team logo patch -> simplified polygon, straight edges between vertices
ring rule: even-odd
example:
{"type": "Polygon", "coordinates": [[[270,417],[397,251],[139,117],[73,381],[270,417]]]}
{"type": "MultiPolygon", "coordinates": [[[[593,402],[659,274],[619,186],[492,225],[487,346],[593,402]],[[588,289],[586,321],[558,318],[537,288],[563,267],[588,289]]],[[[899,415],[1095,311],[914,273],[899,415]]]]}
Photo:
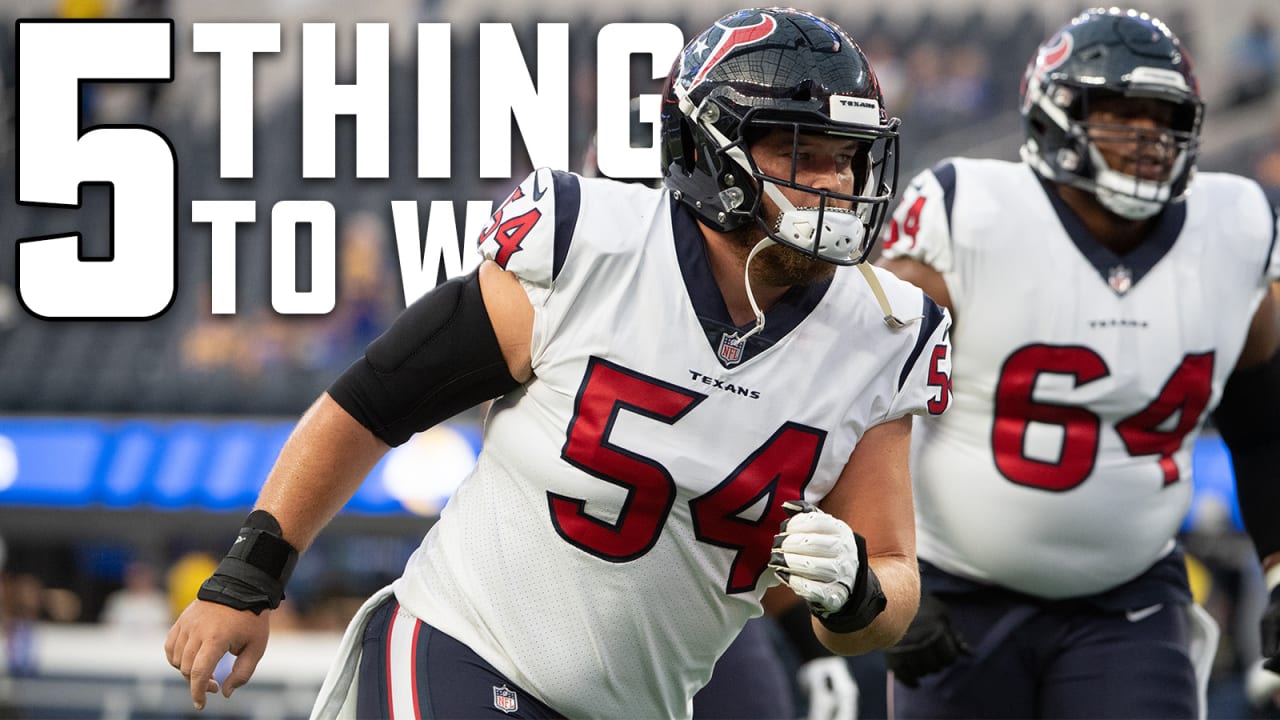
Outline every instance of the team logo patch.
{"type": "Polygon", "coordinates": [[[516,692],[510,689],[505,684],[501,687],[495,686],[492,687],[493,693],[493,703],[494,707],[506,713],[511,713],[518,710],[518,698],[516,692]]]}
{"type": "Polygon", "coordinates": [[[1132,271],[1124,265],[1118,265],[1110,268],[1108,272],[1108,283],[1117,294],[1123,295],[1132,287],[1133,281],[1132,271]]]}
{"type": "Polygon", "coordinates": [[[745,344],[745,340],[739,337],[739,334],[736,332],[723,334],[718,349],[718,356],[724,365],[729,366],[737,364],[741,361],[745,344]]]}

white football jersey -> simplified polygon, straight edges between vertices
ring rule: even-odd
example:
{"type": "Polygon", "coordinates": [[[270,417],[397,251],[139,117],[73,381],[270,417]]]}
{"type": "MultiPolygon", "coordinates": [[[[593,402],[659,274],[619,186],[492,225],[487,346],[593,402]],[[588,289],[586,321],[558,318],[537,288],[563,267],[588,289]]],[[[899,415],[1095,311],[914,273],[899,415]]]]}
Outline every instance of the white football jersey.
{"type": "Polygon", "coordinates": [[[1166,553],[1191,500],[1191,449],[1207,413],[1216,405],[1244,344],[1251,318],[1280,267],[1274,215],[1257,183],[1233,175],[1199,173],[1185,202],[1170,205],[1159,218],[1152,237],[1125,257],[1117,256],[1092,239],[1078,220],[1026,164],[956,158],[914,178],[886,230],[885,257],[915,257],[943,274],[954,308],[954,406],[945,416],[917,421],[912,443],[919,557],[954,575],[1052,599],[1095,594],[1135,578],[1166,553]]]}
{"type": "Polygon", "coordinates": [[[496,402],[489,412],[479,464],[450,501],[394,587],[400,603],[416,616],[463,642],[521,687],[569,717],[680,718],[690,714],[690,698],[709,678],[714,663],[748,618],[761,614],[760,596],[776,579],[766,568],[785,500],[802,497],[817,503],[829,492],[862,434],[872,426],[912,413],[940,412],[948,402],[948,316],[917,289],[877,270],[897,315],[923,316],[899,331],[887,327],[868,285],[856,268],[841,268],[831,282],[792,291],[768,311],[765,331],[741,344],[710,272],[701,235],[690,213],[658,189],[543,170],[532,174],[499,209],[481,238],[480,252],[519,277],[535,309],[531,354],[535,379],[496,402]]]}

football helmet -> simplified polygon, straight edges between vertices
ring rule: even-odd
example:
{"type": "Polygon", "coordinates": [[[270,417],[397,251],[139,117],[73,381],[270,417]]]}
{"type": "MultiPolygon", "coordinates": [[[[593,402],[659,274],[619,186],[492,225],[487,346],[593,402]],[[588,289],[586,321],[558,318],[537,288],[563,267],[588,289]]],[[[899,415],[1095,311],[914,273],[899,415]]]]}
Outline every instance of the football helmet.
{"type": "Polygon", "coordinates": [[[661,147],[664,181],[670,192],[709,226],[724,233],[756,221],[769,238],[817,259],[843,265],[858,264],[867,258],[896,189],[899,119],[887,117],[878,80],[862,51],[842,29],[825,19],[790,8],[747,9],[724,16],[696,38],[679,54],[666,81],[661,116],[661,147]],[[818,134],[857,141],[852,195],[796,183],[795,147],[802,135],[818,134]],[[793,134],[791,177],[765,175],[751,158],[750,143],[778,128],[793,134]],[[816,207],[795,208],[778,187],[794,188],[818,197],[816,207]],[[765,194],[780,208],[779,216],[770,221],[762,205],[765,194]]]}
{"type": "Polygon", "coordinates": [[[1147,219],[1186,195],[1198,155],[1203,106],[1190,58],[1175,35],[1160,20],[1135,10],[1090,9],[1071,20],[1038,49],[1023,78],[1021,108],[1026,137],[1020,155],[1039,175],[1052,182],[1068,184],[1090,192],[1113,214],[1132,220],[1147,219]],[[1161,113],[1160,128],[1089,124],[1090,106],[1101,101],[1167,104],[1168,113],[1161,113]],[[1134,163],[1160,164],[1160,171],[1139,177],[1109,166],[1098,146],[1100,142],[1125,142],[1132,150],[1134,163]]]}

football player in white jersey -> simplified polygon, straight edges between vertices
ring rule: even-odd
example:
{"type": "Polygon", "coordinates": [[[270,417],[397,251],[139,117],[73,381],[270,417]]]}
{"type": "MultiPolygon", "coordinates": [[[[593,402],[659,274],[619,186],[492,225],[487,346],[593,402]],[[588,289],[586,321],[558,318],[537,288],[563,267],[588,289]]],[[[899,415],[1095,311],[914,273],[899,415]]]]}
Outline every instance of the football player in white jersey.
{"type": "MultiPolygon", "coordinates": [[[[900,645],[888,651],[895,717],[1193,717],[1203,709],[1204,675],[1216,644],[1216,629],[1193,607],[1176,532],[1190,504],[1192,444],[1211,409],[1233,454],[1246,522],[1274,589],[1280,582],[1280,490],[1274,478],[1280,441],[1277,309],[1269,287],[1280,272],[1275,216],[1258,184],[1239,176],[1195,171],[1203,106],[1187,52],[1164,23],[1140,12],[1100,8],[1078,15],[1042,45],[1027,71],[1021,100],[1026,132],[1021,163],[954,158],[916,176],[887,226],[882,265],[919,286],[954,312],[954,406],[945,416],[917,421],[912,458],[923,594],[920,612],[900,645]]],[[[1276,655],[1280,593],[1274,592],[1262,643],[1267,655],[1276,655]]]]}
{"type": "Polygon", "coordinates": [[[887,116],[874,72],[848,34],[826,20],[793,9],[753,9],[727,15],[693,40],[673,65],[662,107],[665,190],[541,169],[525,180],[496,212],[478,242],[486,260],[474,275],[449,281],[414,303],[300,419],[228,555],[170,631],[165,654],[189,681],[197,708],[218,688],[210,673],[225,651],[238,654],[223,694],[247,682],[266,645],[270,610],[278,604],[293,563],[390,446],[468,406],[493,398],[480,457],[396,582],[370,600],[355,617],[313,712],[315,717],[470,717],[500,712],[519,717],[687,717],[692,696],[747,619],[760,614],[765,588],[782,581],[810,604],[813,629],[831,650],[849,655],[893,644],[909,626],[919,595],[908,457],[912,414],[941,413],[949,404],[949,317],[917,288],[865,263],[896,186],[897,121],[887,116]]]}
{"type": "MultiPolygon", "coordinates": [[[[780,584],[769,590],[761,601],[767,613],[748,620],[737,636],[718,659],[710,679],[692,698],[692,714],[700,720],[771,720],[797,717],[797,699],[801,700],[806,720],[852,720],[858,716],[860,691],[845,657],[833,655],[816,637],[812,628],[807,603],[780,584]]],[[[649,145],[657,133],[642,118],[639,97],[630,101],[629,122],[633,147],[649,145]]],[[[598,147],[594,136],[583,156],[581,175],[587,178],[601,177],[597,161],[598,147]]],[[[620,178],[654,187],[662,187],[661,178],[620,178]]]]}

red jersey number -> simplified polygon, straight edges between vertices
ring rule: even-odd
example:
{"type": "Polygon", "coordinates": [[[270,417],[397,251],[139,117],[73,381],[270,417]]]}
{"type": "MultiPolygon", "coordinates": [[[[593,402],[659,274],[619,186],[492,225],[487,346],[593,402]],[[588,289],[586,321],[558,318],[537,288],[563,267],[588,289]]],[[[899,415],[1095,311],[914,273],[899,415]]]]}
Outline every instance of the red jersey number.
{"type": "MultiPolygon", "coordinates": [[[[599,480],[625,488],[628,494],[615,521],[608,522],[587,513],[585,499],[547,493],[552,522],[560,537],[581,550],[613,562],[631,561],[647,553],[658,540],[676,498],[676,484],[669,471],[658,461],[625,448],[613,439],[614,421],[623,410],[669,425],[676,423],[707,396],[635,372],[598,358],[591,358],[581,387],[561,457],[599,480]]],[[[773,538],[786,515],[781,506],[785,501],[798,499],[815,471],[827,433],[788,421],[709,492],[689,501],[695,534],[700,541],[737,551],[725,586],[728,593],[752,591],[769,562],[773,538]],[[766,509],[755,519],[746,519],[745,510],[762,506],[766,509]]]]}
{"type": "Polygon", "coordinates": [[[915,248],[920,225],[920,217],[926,201],[925,196],[919,196],[909,207],[900,226],[896,217],[891,217],[889,227],[889,237],[884,243],[884,249],[889,249],[895,246],[900,240],[903,233],[912,240],[906,250],[910,250],[915,248]]]}
{"type": "Polygon", "coordinates": [[[938,395],[928,400],[926,406],[931,415],[941,415],[949,405],[952,389],[951,379],[949,371],[943,371],[940,366],[940,361],[948,359],[949,351],[949,345],[939,344],[934,347],[932,352],[928,374],[928,386],[939,388],[938,395]]]}
{"type": "MultiPolygon", "coordinates": [[[[1050,491],[1067,491],[1087,480],[1095,465],[1102,424],[1100,417],[1086,407],[1035,400],[1035,385],[1043,374],[1068,375],[1077,389],[1110,374],[1101,356],[1088,347],[1035,345],[1020,348],[1006,360],[997,385],[992,436],[993,457],[998,470],[1011,482],[1050,491]],[[1027,457],[1023,447],[1032,422],[1060,426],[1061,441],[1055,461],[1027,457]]],[[[1134,456],[1157,455],[1166,486],[1181,479],[1173,456],[1203,414],[1210,398],[1214,355],[1210,353],[1186,355],[1152,402],[1136,413],[1116,423],[1115,428],[1128,452],[1134,456]]]]}
{"type": "Polygon", "coordinates": [[[482,232],[476,244],[481,244],[493,237],[500,248],[493,259],[501,267],[505,269],[512,255],[521,250],[523,240],[542,217],[541,211],[535,207],[527,212],[504,220],[504,215],[511,203],[523,197],[522,189],[517,187],[512,194],[494,214],[489,225],[482,232]]]}

